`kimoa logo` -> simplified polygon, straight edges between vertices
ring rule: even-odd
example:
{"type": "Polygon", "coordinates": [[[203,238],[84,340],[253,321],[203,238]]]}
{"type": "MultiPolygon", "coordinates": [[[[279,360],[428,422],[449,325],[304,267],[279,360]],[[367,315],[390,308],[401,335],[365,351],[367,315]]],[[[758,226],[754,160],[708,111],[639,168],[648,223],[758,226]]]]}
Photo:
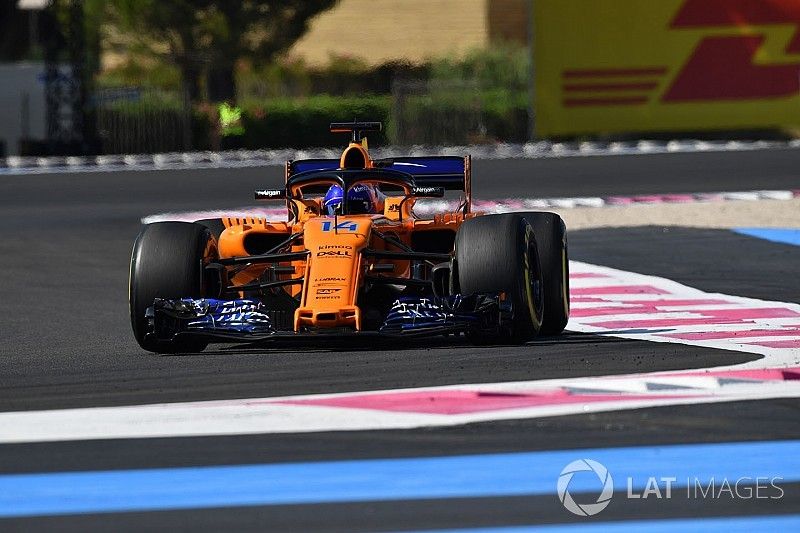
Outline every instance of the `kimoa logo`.
{"type": "Polygon", "coordinates": [[[605,466],[598,462],[588,459],[581,459],[569,463],[560,473],[557,484],[557,491],[559,499],[566,509],[574,514],[581,516],[592,516],[600,512],[609,505],[614,491],[613,479],[605,466]],[[602,487],[601,491],[595,503],[583,504],[578,504],[572,497],[569,490],[569,485],[575,474],[580,472],[593,472],[597,477],[602,487]]]}

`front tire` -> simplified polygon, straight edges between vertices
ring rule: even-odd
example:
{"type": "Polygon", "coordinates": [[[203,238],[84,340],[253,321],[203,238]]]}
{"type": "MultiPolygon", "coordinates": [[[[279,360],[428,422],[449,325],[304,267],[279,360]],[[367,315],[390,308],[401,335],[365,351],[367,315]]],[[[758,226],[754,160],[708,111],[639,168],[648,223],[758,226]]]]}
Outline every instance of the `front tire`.
{"type": "Polygon", "coordinates": [[[513,318],[506,331],[495,334],[475,333],[470,335],[471,340],[480,344],[493,343],[507,339],[514,343],[521,344],[535,337],[539,332],[542,322],[544,305],[542,287],[542,278],[536,242],[532,228],[524,218],[515,214],[481,216],[465,221],[457,232],[455,248],[458,290],[461,294],[492,293],[503,293],[511,301],[513,318]]]}
{"type": "Polygon", "coordinates": [[[537,244],[542,273],[544,292],[544,318],[540,332],[541,335],[557,335],[561,333],[568,323],[570,306],[569,293],[569,270],[566,227],[559,214],[548,212],[526,212],[519,214],[526,219],[533,229],[537,244]]]}
{"type": "Polygon", "coordinates": [[[180,222],[161,222],[146,225],[136,239],[131,257],[129,287],[129,301],[131,321],[134,337],[143,349],[157,353],[188,353],[202,351],[209,343],[195,339],[163,341],[147,337],[147,319],[145,315],[147,308],[152,306],[155,299],[200,298],[206,295],[204,272],[205,264],[216,257],[216,242],[207,228],[199,224],[180,222]]]}

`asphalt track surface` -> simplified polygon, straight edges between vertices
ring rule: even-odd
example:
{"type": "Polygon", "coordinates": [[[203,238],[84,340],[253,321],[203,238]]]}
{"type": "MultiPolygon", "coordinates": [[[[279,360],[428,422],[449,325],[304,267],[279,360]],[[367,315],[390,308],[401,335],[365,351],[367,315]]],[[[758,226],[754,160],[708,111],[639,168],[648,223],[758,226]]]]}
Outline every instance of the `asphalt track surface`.
{"type": "MultiPolygon", "coordinates": [[[[0,276],[0,412],[253,397],[629,373],[711,367],[755,360],[757,355],[673,344],[651,343],[572,333],[556,339],[541,339],[522,347],[477,348],[433,343],[395,347],[220,349],[193,356],[159,357],[142,352],[131,337],[127,313],[127,265],[141,216],[162,212],[248,205],[252,188],[279,184],[281,170],[275,167],[262,169],[132,172],[9,177],[0,178],[0,276]]],[[[449,428],[272,435],[87,441],[0,445],[0,474],[426,456],[662,444],[794,439],[800,436],[800,400],[769,400],[658,408],[550,418],[483,423],[449,428]]],[[[399,530],[565,523],[575,520],[552,496],[540,496],[269,506],[0,519],[0,530],[133,530],[152,529],[399,530]]],[[[800,152],[783,150],[767,152],[576,158],[557,160],[478,161],[475,165],[475,189],[478,197],[606,195],[800,188],[800,152]],[[483,176],[494,176],[490,187],[483,176]]],[[[572,259],[669,278],[706,291],[800,303],[800,247],[771,243],[721,230],[641,227],[577,231],[569,235],[572,259]]],[[[624,500],[605,511],[603,520],[678,517],[784,514],[800,512],[800,486],[789,484],[781,502],[674,500],[633,504],[624,500]]]]}

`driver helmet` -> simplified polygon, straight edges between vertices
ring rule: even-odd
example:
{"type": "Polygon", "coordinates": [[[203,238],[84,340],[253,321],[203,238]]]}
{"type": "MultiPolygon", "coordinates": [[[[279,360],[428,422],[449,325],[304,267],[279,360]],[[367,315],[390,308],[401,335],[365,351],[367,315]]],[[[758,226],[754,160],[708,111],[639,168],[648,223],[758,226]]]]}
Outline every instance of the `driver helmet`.
{"type": "MultiPolygon", "coordinates": [[[[347,192],[347,210],[349,214],[378,214],[383,213],[385,196],[379,190],[376,185],[362,183],[354,186],[347,192]]],[[[324,198],[323,205],[328,215],[332,216],[340,206],[344,195],[342,188],[338,185],[333,185],[329,189],[324,198]]]]}
{"type": "Polygon", "coordinates": [[[341,205],[344,194],[342,187],[338,185],[332,185],[326,193],[323,202],[323,208],[328,216],[333,216],[341,205]]]}
{"type": "Polygon", "coordinates": [[[349,214],[380,214],[384,212],[384,202],[385,196],[381,193],[376,185],[361,183],[351,187],[347,194],[347,209],[349,214]]]}

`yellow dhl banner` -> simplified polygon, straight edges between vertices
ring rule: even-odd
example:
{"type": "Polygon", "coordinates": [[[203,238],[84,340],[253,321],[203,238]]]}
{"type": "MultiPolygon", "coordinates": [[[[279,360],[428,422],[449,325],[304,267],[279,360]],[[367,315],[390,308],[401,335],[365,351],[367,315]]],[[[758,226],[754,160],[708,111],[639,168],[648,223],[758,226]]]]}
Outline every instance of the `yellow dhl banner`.
{"type": "Polygon", "coordinates": [[[536,133],[541,136],[605,133],[775,127],[800,125],[800,0],[534,0],[536,102],[536,133]]]}

